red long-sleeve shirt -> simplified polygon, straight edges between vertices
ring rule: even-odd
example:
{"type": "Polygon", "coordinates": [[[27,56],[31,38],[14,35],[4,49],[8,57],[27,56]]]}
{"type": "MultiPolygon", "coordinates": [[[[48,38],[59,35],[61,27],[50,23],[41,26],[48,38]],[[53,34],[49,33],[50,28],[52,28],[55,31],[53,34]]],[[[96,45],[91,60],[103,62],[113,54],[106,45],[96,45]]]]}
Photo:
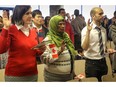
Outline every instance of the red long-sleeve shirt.
{"type": "Polygon", "coordinates": [[[74,44],[74,34],[71,24],[67,21],[65,21],[65,26],[66,24],[65,28],[65,32],[68,33],[69,36],[73,44],[74,44]]]}
{"type": "Polygon", "coordinates": [[[33,75],[38,73],[37,71],[37,67],[35,55],[36,55],[37,51],[30,49],[39,43],[37,41],[36,39],[37,35],[34,29],[30,29],[29,34],[29,36],[26,36],[20,29],[19,31],[15,25],[13,25],[8,29],[10,30],[7,30],[3,29],[0,37],[0,53],[2,53],[8,50],[9,53],[8,62],[5,69],[5,74],[8,76],[24,76],[33,75]]]}

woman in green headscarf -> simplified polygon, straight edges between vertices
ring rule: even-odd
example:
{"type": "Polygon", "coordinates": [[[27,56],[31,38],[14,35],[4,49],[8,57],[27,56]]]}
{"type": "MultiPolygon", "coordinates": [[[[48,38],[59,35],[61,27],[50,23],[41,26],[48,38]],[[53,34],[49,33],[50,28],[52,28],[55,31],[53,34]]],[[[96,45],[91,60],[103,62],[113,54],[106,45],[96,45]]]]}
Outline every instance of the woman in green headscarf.
{"type": "Polygon", "coordinates": [[[68,35],[65,31],[65,22],[63,17],[59,15],[56,15],[54,16],[50,19],[49,26],[49,31],[45,39],[43,40],[45,41],[49,41],[50,43],[46,45],[47,47],[46,51],[43,54],[41,58],[44,63],[46,64],[44,72],[44,77],[45,81],[64,81],[62,82],[70,80],[74,78],[74,58],[77,54],[77,53],[74,48],[74,46],[68,35]],[[52,58],[55,56],[52,56],[52,51],[51,53],[49,45],[51,44],[55,44],[55,49],[57,49],[58,57],[56,58],[52,58]]]}

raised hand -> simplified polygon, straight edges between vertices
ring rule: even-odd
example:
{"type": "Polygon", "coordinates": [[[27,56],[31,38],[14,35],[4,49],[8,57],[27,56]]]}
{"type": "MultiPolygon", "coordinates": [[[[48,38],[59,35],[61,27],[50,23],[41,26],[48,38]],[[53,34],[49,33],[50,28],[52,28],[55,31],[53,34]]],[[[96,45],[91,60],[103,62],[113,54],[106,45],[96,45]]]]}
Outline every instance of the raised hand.
{"type": "Polygon", "coordinates": [[[58,53],[59,56],[64,50],[66,45],[64,41],[64,39],[61,44],[61,49],[58,53]]]}
{"type": "Polygon", "coordinates": [[[91,24],[90,19],[88,19],[87,26],[88,31],[91,31],[92,29],[93,24],[91,24]]]}
{"type": "Polygon", "coordinates": [[[8,16],[7,11],[3,11],[2,17],[3,15],[3,20],[4,28],[7,29],[8,29],[11,24],[11,20],[8,16]]]}
{"type": "Polygon", "coordinates": [[[65,44],[66,45],[64,41],[62,41],[61,48],[62,53],[63,52],[65,48],[65,44]]]}

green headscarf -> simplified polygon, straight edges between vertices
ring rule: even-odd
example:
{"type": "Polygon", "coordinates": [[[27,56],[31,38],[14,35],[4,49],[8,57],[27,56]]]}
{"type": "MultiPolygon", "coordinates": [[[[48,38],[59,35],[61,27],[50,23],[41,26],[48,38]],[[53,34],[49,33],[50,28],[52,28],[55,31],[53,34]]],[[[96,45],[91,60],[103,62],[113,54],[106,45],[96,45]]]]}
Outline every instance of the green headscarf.
{"type": "Polygon", "coordinates": [[[58,32],[58,25],[60,21],[64,20],[64,18],[63,17],[59,15],[57,15],[53,16],[50,20],[49,25],[49,31],[47,35],[49,36],[50,35],[52,40],[53,40],[57,47],[60,47],[62,43],[63,39],[65,42],[67,47],[70,51],[72,55],[73,56],[77,55],[77,52],[74,48],[74,46],[67,33],[66,32],[62,33],[58,32]]]}

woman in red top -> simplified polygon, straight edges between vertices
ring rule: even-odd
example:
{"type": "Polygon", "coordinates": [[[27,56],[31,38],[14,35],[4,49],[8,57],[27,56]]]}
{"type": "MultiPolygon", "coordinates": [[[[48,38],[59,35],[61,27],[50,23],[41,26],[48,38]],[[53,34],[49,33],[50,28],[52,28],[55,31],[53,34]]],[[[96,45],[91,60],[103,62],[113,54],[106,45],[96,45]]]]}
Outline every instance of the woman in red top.
{"type": "Polygon", "coordinates": [[[3,14],[4,28],[3,26],[2,32],[0,36],[0,53],[6,52],[8,50],[9,55],[8,60],[8,62],[5,69],[5,81],[13,81],[11,82],[18,81],[37,81],[38,77],[37,65],[36,60],[36,56],[35,58],[36,53],[42,54],[42,52],[47,48],[44,46],[41,48],[39,49],[42,51],[36,50],[32,50],[33,47],[38,44],[38,43],[36,39],[37,36],[34,28],[33,30],[29,25],[31,25],[32,14],[31,7],[30,5],[16,5],[14,9],[14,10],[11,21],[12,23],[12,25],[9,24],[11,24],[9,19],[8,18],[7,14],[3,14]]]}

